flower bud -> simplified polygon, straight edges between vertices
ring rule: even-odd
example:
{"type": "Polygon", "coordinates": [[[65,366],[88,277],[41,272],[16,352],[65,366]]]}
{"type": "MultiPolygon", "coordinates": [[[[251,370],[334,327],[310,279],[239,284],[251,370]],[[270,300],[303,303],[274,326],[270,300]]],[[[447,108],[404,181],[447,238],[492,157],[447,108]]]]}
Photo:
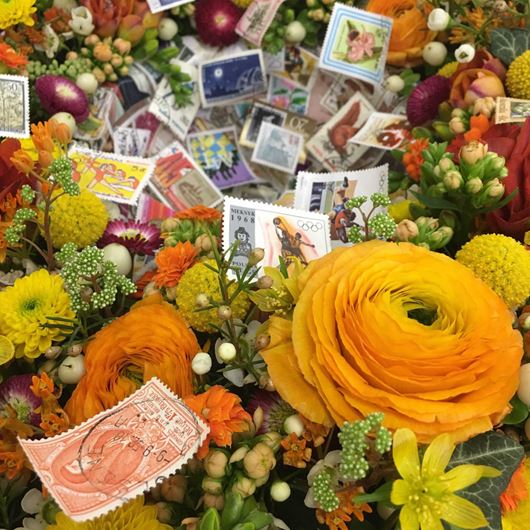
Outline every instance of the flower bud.
{"type": "Polygon", "coordinates": [[[61,352],[62,348],[58,346],[52,346],[46,350],[45,354],[44,354],[47,359],[54,359],[58,357],[61,352]]]}
{"type": "Polygon", "coordinates": [[[83,350],[83,346],[80,344],[76,344],[71,346],[70,346],[67,351],[67,354],[72,357],[73,357],[77,356],[81,354],[83,350]]]}
{"type": "Polygon", "coordinates": [[[111,47],[107,44],[100,42],[94,46],[93,53],[95,58],[99,61],[106,63],[111,60],[112,56],[112,51],[111,47]]]}
{"type": "Polygon", "coordinates": [[[256,337],[256,339],[255,344],[257,349],[260,350],[266,348],[270,343],[270,336],[267,334],[261,334],[256,337]]]}
{"type": "Polygon", "coordinates": [[[77,384],[86,372],[85,368],[84,357],[83,355],[79,355],[75,357],[67,356],[58,368],[58,376],[63,384],[77,384]]]}
{"type": "Polygon", "coordinates": [[[449,158],[446,157],[441,159],[436,167],[439,167],[442,172],[446,172],[452,169],[454,169],[455,165],[453,161],[449,158]]]}
{"type": "Polygon", "coordinates": [[[448,52],[446,46],[442,42],[434,41],[427,44],[423,49],[422,55],[425,62],[430,65],[435,66],[439,66],[443,64],[446,58],[448,52]]]}
{"type": "Polygon", "coordinates": [[[455,56],[456,60],[460,63],[468,63],[472,61],[475,56],[476,50],[472,45],[466,43],[458,47],[455,51],[455,56]]]}
{"type": "Polygon", "coordinates": [[[105,261],[110,261],[116,265],[118,273],[125,276],[128,275],[132,268],[132,258],[128,250],[125,246],[118,243],[110,243],[103,248],[103,257],[105,261]]]}
{"type": "Polygon", "coordinates": [[[453,229],[454,229],[457,223],[457,219],[458,219],[456,215],[453,211],[449,210],[442,210],[438,216],[439,224],[442,226],[448,226],[453,229]]]}
{"type": "Polygon", "coordinates": [[[205,308],[207,307],[211,304],[207,295],[203,293],[199,293],[201,294],[198,294],[195,301],[195,305],[199,308],[205,308]]]}
{"type": "Polygon", "coordinates": [[[129,53],[131,49],[131,42],[126,40],[122,38],[118,38],[114,40],[113,45],[118,51],[121,55],[125,55],[129,53]]]}
{"type": "Polygon", "coordinates": [[[451,113],[451,117],[458,117],[462,118],[466,116],[466,114],[464,110],[459,108],[454,108],[451,113]]]}
{"type": "Polygon", "coordinates": [[[199,375],[203,375],[207,373],[211,370],[212,364],[212,360],[209,354],[204,352],[198,352],[194,357],[191,364],[192,369],[195,374],[199,375]]]}
{"type": "Polygon", "coordinates": [[[493,10],[498,13],[501,13],[507,10],[509,6],[505,0],[495,0],[493,4],[493,10]]]}
{"type": "Polygon", "coordinates": [[[211,477],[216,479],[224,477],[226,474],[226,468],[228,464],[228,459],[227,455],[223,451],[216,449],[211,449],[206,456],[203,462],[206,473],[211,477]]]}
{"type": "Polygon", "coordinates": [[[466,181],[465,188],[466,192],[470,193],[471,194],[475,194],[479,192],[483,187],[483,183],[481,179],[477,177],[470,179],[467,183],[466,181]]]}
{"type": "Polygon", "coordinates": [[[254,480],[243,475],[244,474],[239,474],[237,478],[232,487],[232,491],[235,493],[239,493],[244,499],[254,494],[256,489],[256,485],[254,480]]]}
{"type": "Polygon", "coordinates": [[[443,181],[445,187],[449,190],[457,190],[462,186],[463,182],[463,177],[458,171],[452,170],[445,174],[443,181]]]}
{"type": "Polygon", "coordinates": [[[159,522],[165,524],[170,523],[172,516],[172,512],[171,507],[168,503],[164,502],[159,502],[155,504],[156,510],[156,516],[159,522]]]}
{"type": "Polygon", "coordinates": [[[272,287],[273,283],[273,279],[271,276],[265,275],[261,277],[260,277],[257,282],[257,287],[260,289],[268,289],[272,287]]]}
{"type": "Polygon", "coordinates": [[[301,42],[305,39],[307,32],[305,26],[300,22],[296,20],[290,22],[287,27],[285,33],[285,40],[290,43],[297,44],[301,42]]]}
{"type": "Polygon", "coordinates": [[[204,492],[214,495],[221,495],[223,492],[223,485],[221,479],[217,479],[207,476],[202,480],[201,486],[204,492]]]}
{"type": "Polygon", "coordinates": [[[429,241],[429,245],[432,250],[436,250],[443,247],[448,244],[452,237],[454,232],[451,228],[446,226],[442,226],[430,235],[429,241]]]}
{"type": "Polygon", "coordinates": [[[505,158],[496,154],[497,153],[490,153],[491,157],[491,165],[493,169],[498,170],[496,171],[501,170],[506,167],[505,165],[506,163],[505,158]]]}
{"type": "Polygon", "coordinates": [[[206,508],[214,508],[220,511],[223,509],[225,502],[224,495],[213,495],[209,493],[205,493],[203,497],[203,503],[206,508]]]}
{"type": "Polygon", "coordinates": [[[225,305],[218,307],[217,314],[220,319],[225,321],[230,319],[232,315],[232,311],[230,307],[225,305]]]}
{"type": "Polygon", "coordinates": [[[453,117],[449,122],[449,127],[451,131],[455,134],[460,134],[465,132],[466,131],[466,127],[464,123],[461,118],[457,117],[453,117]]]}
{"type": "Polygon", "coordinates": [[[427,23],[429,30],[437,32],[444,31],[449,25],[451,18],[448,12],[443,9],[439,8],[434,8],[429,14],[427,23]]]}
{"type": "Polygon", "coordinates": [[[266,433],[260,437],[260,441],[265,444],[269,446],[272,450],[274,452],[278,451],[282,437],[278,432],[271,431],[266,433]]]}
{"type": "Polygon", "coordinates": [[[468,144],[464,146],[460,149],[460,159],[469,164],[474,164],[481,160],[486,156],[488,149],[487,144],[477,141],[473,141],[468,144]]]}
{"type": "Polygon", "coordinates": [[[482,114],[489,118],[491,117],[496,107],[496,103],[494,97],[487,97],[479,98],[474,102],[473,109],[473,114],[482,114]]]}
{"type": "Polygon", "coordinates": [[[94,74],[89,72],[85,72],[77,76],[76,81],[76,85],[84,91],[86,95],[91,95],[95,93],[98,87],[98,81],[94,74]]]}
{"type": "Polygon", "coordinates": [[[248,259],[248,263],[252,266],[256,265],[264,259],[264,255],[265,255],[264,249],[260,248],[256,248],[251,251],[251,252],[248,259]]]}
{"type": "Polygon", "coordinates": [[[288,483],[284,481],[275,481],[271,487],[270,491],[271,497],[274,501],[279,502],[284,502],[290,497],[291,493],[291,489],[288,483]]]}
{"type": "Polygon", "coordinates": [[[163,481],[160,488],[160,492],[162,496],[166,501],[173,502],[181,503],[184,499],[186,493],[187,487],[187,479],[184,475],[176,474],[171,476],[163,481]]]}
{"type": "Polygon", "coordinates": [[[273,450],[266,444],[261,442],[254,446],[245,456],[243,460],[243,467],[248,477],[255,479],[259,479],[269,474],[270,470],[274,468],[276,464],[276,461],[273,450]]]}
{"type": "Polygon", "coordinates": [[[179,223],[179,220],[175,218],[165,218],[161,223],[160,227],[162,232],[170,232],[174,230],[178,227],[179,223]]]}
{"type": "Polygon", "coordinates": [[[173,19],[168,17],[165,17],[160,20],[158,28],[158,34],[160,39],[167,41],[171,40],[177,35],[178,31],[178,25],[173,19]]]}
{"type": "Polygon", "coordinates": [[[220,345],[218,350],[218,354],[221,359],[224,363],[228,363],[235,359],[237,354],[237,351],[233,343],[225,342],[220,345]]]}
{"type": "Polygon", "coordinates": [[[230,456],[229,462],[230,464],[238,462],[242,460],[245,456],[248,453],[249,449],[247,446],[243,446],[239,448],[230,456]]]}
{"type": "Polygon", "coordinates": [[[505,189],[504,185],[500,182],[498,178],[495,178],[488,182],[486,186],[486,189],[489,197],[494,198],[501,197],[504,193],[505,189]]]}
{"type": "Polygon", "coordinates": [[[256,430],[257,432],[260,428],[263,422],[264,418],[264,412],[261,406],[258,406],[254,412],[253,415],[253,422],[256,430]]]}
{"type": "Polygon", "coordinates": [[[520,328],[524,331],[529,331],[530,329],[530,313],[527,312],[523,312],[519,317],[518,321],[519,325],[520,328]]]}
{"type": "Polygon", "coordinates": [[[396,229],[396,235],[399,241],[408,241],[418,235],[419,231],[418,227],[415,222],[409,219],[405,219],[400,221],[396,229]]]}
{"type": "Polygon", "coordinates": [[[214,237],[210,238],[210,236],[206,234],[200,234],[196,239],[194,245],[198,252],[202,252],[207,253],[212,250],[212,240],[215,241],[214,237]]]}
{"type": "Polygon", "coordinates": [[[273,392],[277,390],[271,378],[268,374],[264,374],[260,376],[259,381],[259,387],[269,392],[273,392]]]}
{"type": "Polygon", "coordinates": [[[504,86],[502,82],[497,75],[492,74],[488,75],[479,70],[475,78],[467,88],[464,99],[465,103],[469,105],[473,104],[477,99],[487,97],[494,97],[492,98],[500,97],[505,95],[504,86]]]}
{"type": "Polygon", "coordinates": [[[305,429],[304,425],[301,418],[298,414],[294,414],[285,419],[283,426],[284,431],[288,434],[295,433],[299,438],[304,433],[305,429]]]}
{"type": "Polygon", "coordinates": [[[526,406],[530,406],[530,364],[526,363],[521,366],[519,372],[519,386],[517,392],[518,397],[526,406]]]}
{"type": "Polygon", "coordinates": [[[416,219],[415,222],[420,229],[434,230],[438,228],[439,226],[439,222],[437,219],[430,217],[425,217],[423,216],[416,219]]]}
{"type": "Polygon", "coordinates": [[[396,75],[391,75],[385,80],[384,84],[384,88],[390,92],[397,93],[401,92],[405,86],[405,82],[400,76],[396,75]]]}

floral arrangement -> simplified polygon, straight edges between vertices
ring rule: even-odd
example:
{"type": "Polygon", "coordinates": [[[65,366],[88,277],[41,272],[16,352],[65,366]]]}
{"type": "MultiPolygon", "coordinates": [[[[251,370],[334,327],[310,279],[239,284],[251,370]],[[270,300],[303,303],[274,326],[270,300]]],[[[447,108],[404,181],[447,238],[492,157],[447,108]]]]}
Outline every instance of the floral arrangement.
{"type": "MultiPolygon", "coordinates": [[[[198,0],[185,3],[135,0],[5,0],[0,3],[0,75],[29,79],[30,136],[0,138],[0,529],[5,530],[364,530],[527,530],[530,526],[530,34],[530,6],[526,0],[453,1],[371,0],[367,2],[323,0],[198,0]],[[51,440],[60,448],[60,435],[113,408],[156,376],[209,428],[206,440],[182,467],[136,497],[86,520],[74,520],[48,489],[22,447],[21,440],[51,440]],[[291,69],[267,73],[293,82],[306,117],[313,122],[293,174],[259,166],[244,141],[253,98],[201,109],[201,64],[246,50],[248,39],[270,66],[286,47],[297,48],[291,69]],[[297,234],[298,251],[268,263],[269,249],[242,239],[228,240],[228,216],[192,178],[207,179],[207,191],[292,206],[296,172],[328,174],[335,149],[320,159],[310,147],[323,126],[327,136],[343,134],[332,207],[317,205],[332,223],[333,249],[306,261],[300,245],[316,249],[297,234]],[[350,66],[384,61],[385,82],[376,88],[343,82],[333,101],[331,82],[319,93],[318,59],[338,6],[380,16],[393,25],[385,46],[385,31],[349,21],[339,58],[350,66]],[[153,166],[148,185],[131,193],[136,199],[112,201],[111,191],[128,187],[115,171],[106,194],[85,183],[75,148],[82,146],[122,161],[150,160],[153,166]],[[348,89],[358,94],[391,115],[397,128],[407,121],[403,142],[368,146],[353,166],[346,165],[352,137],[362,128],[359,104],[337,123],[348,89]],[[233,158],[211,163],[206,147],[194,161],[189,137],[227,128],[237,131],[233,158]],[[380,159],[389,165],[388,186],[370,193],[354,193],[349,187],[349,171],[376,167],[380,159]],[[214,173],[233,178],[241,163],[255,178],[218,191],[214,173]],[[247,13],[254,14],[260,45],[240,29],[247,13]],[[312,107],[313,98],[337,104],[327,117],[312,107]],[[181,168],[182,188],[163,187],[181,168]],[[160,110],[169,97],[166,113],[173,121],[161,121],[160,110]]],[[[269,104],[284,122],[296,114],[269,104]]],[[[285,234],[282,217],[274,217],[276,234],[285,234]]]]}

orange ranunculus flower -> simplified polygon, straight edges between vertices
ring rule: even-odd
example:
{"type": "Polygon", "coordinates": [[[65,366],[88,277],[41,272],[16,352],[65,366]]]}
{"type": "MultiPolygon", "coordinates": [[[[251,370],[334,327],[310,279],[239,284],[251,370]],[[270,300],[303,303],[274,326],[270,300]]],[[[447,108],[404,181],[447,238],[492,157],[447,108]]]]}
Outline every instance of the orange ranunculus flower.
{"type": "Polygon", "coordinates": [[[197,255],[197,251],[193,245],[188,241],[183,243],[179,242],[175,247],[168,247],[161,250],[156,257],[157,272],[152,278],[157,287],[173,287],[177,285],[183,275],[195,262],[197,255]]]}
{"type": "Polygon", "coordinates": [[[85,349],[86,373],[75,389],[65,408],[73,424],[78,424],[99,412],[113,406],[136,390],[139,385],[156,376],[178,395],[185,396],[192,392],[192,379],[191,360],[200,348],[195,336],[178,314],[173,306],[157,298],[153,301],[147,299],[137,304],[127,313],[99,331],[87,345],[85,349]]]}
{"type": "Polygon", "coordinates": [[[221,219],[221,212],[214,208],[207,207],[203,205],[197,205],[175,213],[174,217],[178,219],[188,219],[201,220],[205,221],[210,222],[216,221],[221,219]]]}
{"type": "Polygon", "coordinates": [[[392,18],[393,22],[388,54],[387,63],[396,66],[414,66],[422,63],[422,52],[424,47],[436,38],[436,32],[430,31],[427,25],[427,13],[422,12],[417,6],[416,0],[370,0],[366,7],[367,11],[381,14],[392,18]]]}
{"type": "Polygon", "coordinates": [[[512,316],[505,303],[487,286],[475,277],[470,270],[446,256],[406,243],[370,242],[338,249],[318,260],[313,261],[299,278],[300,296],[291,321],[272,316],[269,328],[271,343],[262,353],[273,382],[281,396],[309,420],[324,424],[341,423],[361,418],[374,411],[383,411],[388,428],[409,427],[423,443],[430,441],[440,433],[452,432],[458,442],[490,429],[509,411],[509,401],[517,390],[520,361],[523,353],[520,334],[512,328],[512,316]]]}
{"type": "Polygon", "coordinates": [[[251,416],[240,405],[241,399],[235,394],[231,393],[225,388],[219,385],[211,386],[206,392],[201,394],[188,396],[184,400],[186,404],[208,424],[210,431],[203,445],[197,454],[198,458],[204,458],[208,452],[210,441],[213,441],[217,446],[222,447],[230,446],[232,442],[232,433],[243,432],[248,431],[252,420],[251,416]]]}

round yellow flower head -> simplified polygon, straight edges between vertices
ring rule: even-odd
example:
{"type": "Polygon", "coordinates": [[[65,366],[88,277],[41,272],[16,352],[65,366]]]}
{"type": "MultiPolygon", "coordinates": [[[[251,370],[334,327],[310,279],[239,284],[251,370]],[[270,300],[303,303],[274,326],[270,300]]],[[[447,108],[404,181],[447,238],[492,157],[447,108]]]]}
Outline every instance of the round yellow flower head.
{"type": "Polygon", "coordinates": [[[530,50],[528,50],[514,60],[511,64],[507,72],[506,79],[506,84],[510,95],[515,98],[530,99],[530,50]]]}
{"type": "Polygon", "coordinates": [[[234,4],[239,7],[245,9],[251,4],[253,0],[231,0],[233,4],[234,4]]]}
{"type": "Polygon", "coordinates": [[[73,242],[80,248],[94,244],[102,235],[107,225],[109,217],[103,202],[94,194],[84,189],[78,196],[62,195],[52,205],[50,230],[54,247],[59,248],[68,242],[73,242]]]}
{"type": "Polygon", "coordinates": [[[458,68],[459,63],[456,61],[455,61],[447,63],[438,70],[437,74],[447,78],[449,78],[455,73],[457,68],[458,68]]]}
{"type": "Polygon", "coordinates": [[[456,255],[456,260],[471,269],[475,275],[488,285],[506,302],[509,307],[516,307],[522,305],[530,295],[530,253],[517,241],[507,236],[494,234],[488,234],[475,237],[463,247],[456,255]]]}
{"type": "Polygon", "coordinates": [[[28,276],[16,280],[14,285],[0,292],[0,333],[12,342],[15,347],[16,357],[36,358],[52,346],[52,341],[62,341],[65,337],[64,332],[57,328],[42,326],[47,323],[53,323],[50,317],[73,318],[75,314],[70,305],[70,298],[64,289],[62,278],[58,275],[50,275],[46,269],[41,269],[28,276]]]}
{"type": "MultiPolygon", "coordinates": [[[[222,321],[217,314],[217,308],[204,311],[197,311],[196,299],[199,294],[204,294],[211,300],[218,302],[222,300],[217,273],[210,269],[206,265],[217,267],[214,259],[196,264],[185,272],[178,284],[176,291],[176,302],[179,312],[192,328],[198,331],[213,332],[216,326],[222,326],[222,321]]],[[[240,293],[231,305],[232,314],[235,319],[242,319],[248,310],[250,301],[245,293],[240,293]]],[[[233,294],[237,287],[235,283],[228,288],[228,295],[233,294]]]]}
{"type": "Polygon", "coordinates": [[[34,6],[35,0],[3,0],[0,9],[0,30],[3,30],[17,24],[21,23],[30,26],[34,26],[34,20],[32,15],[37,10],[34,6]]]}
{"type": "Polygon", "coordinates": [[[157,520],[156,515],[157,511],[154,505],[144,506],[144,497],[139,497],[106,514],[95,519],[84,522],[76,522],[71,519],[61,512],[57,514],[56,523],[47,527],[47,530],[172,530],[172,527],[162,523],[157,520]]]}

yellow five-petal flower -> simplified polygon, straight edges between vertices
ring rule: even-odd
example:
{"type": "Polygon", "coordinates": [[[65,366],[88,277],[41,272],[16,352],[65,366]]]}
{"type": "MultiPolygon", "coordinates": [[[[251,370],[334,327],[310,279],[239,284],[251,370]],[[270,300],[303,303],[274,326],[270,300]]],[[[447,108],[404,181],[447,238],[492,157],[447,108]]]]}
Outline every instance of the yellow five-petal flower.
{"type": "Polygon", "coordinates": [[[494,467],[468,464],[457,466],[445,472],[455,448],[451,435],[447,433],[437,436],[428,447],[420,464],[416,435],[410,429],[399,429],[394,433],[393,450],[393,458],[397,469],[402,478],[395,481],[392,486],[391,503],[401,507],[400,522],[402,530],[443,530],[442,519],[449,523],[464,529],[473,529],[485,527],[488,523],[480,508],[471,502],[458,496],[454,492],[461,490],[477,482],[484,477],[498,477],[501,473],[494,467]]]}

